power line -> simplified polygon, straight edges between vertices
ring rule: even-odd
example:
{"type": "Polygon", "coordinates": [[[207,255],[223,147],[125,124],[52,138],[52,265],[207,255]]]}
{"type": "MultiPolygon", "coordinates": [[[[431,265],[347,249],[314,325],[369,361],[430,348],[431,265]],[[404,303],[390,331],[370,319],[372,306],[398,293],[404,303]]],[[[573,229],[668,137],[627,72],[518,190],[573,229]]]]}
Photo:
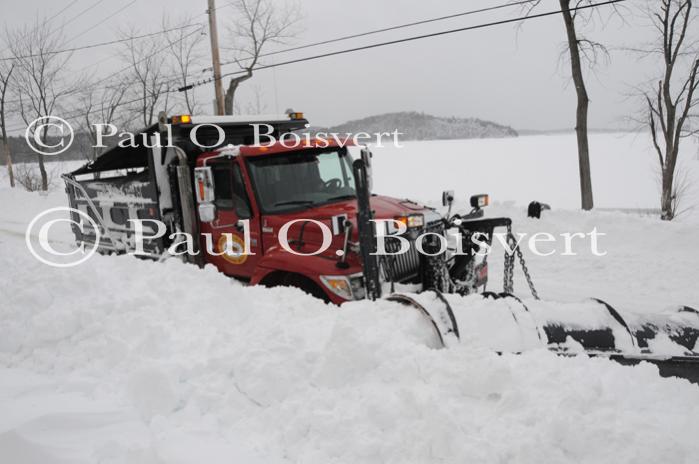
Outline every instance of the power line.
{"type": "Polygon", "coordinates": [[[66,6],[50,17],[45,21],[49,22],[61,14],[68,9],[79,0],[73,0],[66,6]]]}
{"type": "MultiPolygon", "coordinates": [[[[538,0],[524,0],[490,7],[489,7],[423,20],[383,28],[364,32],[340,37],[326,40],[262,54],[258,57],[265,57],[313,47],[371,35],[394,30],[446,20],[505,8],[515,6],[531,3],[538,0]]],[[[221,66],[236,63],[238,60],[229,60],[231,61],[222,62],[221,66]]],[[[209,67],[202,70],[209,71],[213,69],[209,67]]]]}
{"type": "MultiPolygon", "coordinates": [[[[109,80],[122,73],[129,70],[134,66],[141,63],[170,48],[171,44],[169,44],[161,48],[124,67],[114,72],[109,75],[91,83],[86,87],[81,90],[93,88],[102,83],[109,80]]],[[[199,28],[186,34],[173,43],[176,44],[184,40],[197,33],[201,33],[204,27],[203,25],[199,24],[189,25],[192,26],[199,26],[199,28]]],[[[174,78],[157,83],[158,84],[168,84],[176,82],[180,79],[178,78],[174,78]]],[[[81,68],[77,72],[86,69],[105,60],[101,60],[97,62],[81,68]]],[[[21,100],[16,99],[7,101],[4,103],[9,104],[17,103],[21,100]]]]}
{"type": "MultiPolygon", "coordinates": [[[[170,48],[172,44],[168,43],[167,45],[161,48],[156,50],[152,53],[145,56],[137,61],[130,63],[126,66],[97,81],[92,84],[93,86],[113,78],[117,75],[122,73],[145,61],[170,48]]],[[[199,28],[186,34],[180,38],[173,43],[178,43],[197,33],[201,33],[204,28],[204,26],[200,24],[192,25],[193,26],[199,26],[199,28]]],[[[174,78],[169,80],[161,82],[166,84],[179,80],[174,78]]]]}
{"type": "MultiPolygon", "coordinates": [[[[75,118],[79,116],[83,116],[86,112],[83,110],[74,110],[73,112],[60,116],[66,120],[70,120],[75,118]]],[[[142,101],[144,97],[140,97],[128,101],[122,102],[114,107],[119,107],[130,104],[142,101]]],[[[166,90],[159,94],[159,98],[166,96],[173,93],[177,93],[178,91],[174,89],[170,90],[166,90]]],[[[27,128],[24,124],[7,129],[8,132],[14,131],[27,128]]]]}
{"type": "Polygon", "coordinates": [[[104,46],[111,45],[154,36],[170,32],[184,29],[197,26],[199,24],[190,24],[179,27],[157,31],[156,32],[109,41],[92,44],[47,52],[42,54],[34,54],[11,57],[6,57],[0,58],[0,61],[9,61],[18,59],[38,57],[38,56],[53,55],[77,51],[80,50],[96,48],[104,46]]]}
{"type": "MultiPolygon", "coordinates": [[[[567,10],[556,10],[547,12],[524,16],[455,29],[448,30],[415,36],[348,49],[267,65],[263,65],[253,68],[253,71],[272,68],[307,61],[354,52],[412,41],[460,32],[491,27],[499,25],[556,15],[561,13],[567,10]]],[[[214,78],[209,78],[178,89],[166,90],[160,95],[165,95],[177,92],[182,92],[212,82],[214,78]]],[[[611,0],[572,8],[567,11],[574,11],[588,9],[622,2],[627,0],[611,0]]],[[[71,119],[83,114],[83,110],[78,110],[70,114],[64,116],[65,119],[71,119]]],[[[138,98],[121,103],[117,106],[122,106],[138,102],[143,98],[138,98]]],[[[223,74],[221,78],[245,73],[245,70],[223,74]]],[[[177,81],[179,78],[160,82],[165,84],[177,81]]],[[[18,126],[7,130],[12,131],[23,128],[23,126],[18,126]]],[[[133,64],[117,72],[117,74],[131,68],[133,64]]],[[[164,50],[162,49],[155,52],[152,56],[164,50]]],[[[182,40],[192,33],[183,36],[182,40]]],[[[107,79],[102,79],[98,83],[107,79]]]]}
{"type": "MultiPolygon", "coordinates": [[[[540,18],[559,14],[565,11],[576,11],[618,3],[626,0],[609,0],[602,2],[580,6],[566,10],[558,10],[524,16],[465,27],[415,36],[363,46],[296,59],[280,62],[275,64],[263,65],[252,68],[252,71],[261,70],[329,57],[392,45],[429,38],[466,31],[480,29],[516,22],[540,18]]],[[[214,81],[214,77],[199,81],[178,89],[180,91],[188,90],[214,81]]],[[[247,70],[224,73],[220,78],[237,75],[247,74],[247,70]]]]}
{"type": "MultiPolygon", "coordinates": [[[[200,24],[193,24],[175,28],[169,29],[143,35],[130,37],[122,39],[104,42],[54,51],[45,53],[44,55],[53,54],[57,54],[71,52],[87,49],[95,48],[147,37],[178,30],[199,25],[200,24]]],[[[84,31],[68,40],[68,43],[86,33],[115,16],[122,11],[130,6],[138,0],[132,0],[131,2],[84,31]]],[[[95,7],[104,0],[101,0],[87,8],[64,24],[67,24],[91,9],[95,7]]],[[[37,54],[14,57],[6,57],[0,58],[0,61],[7,61],[19,58],[27,58],[41,56],[37,54]]],[[[73,0],[71,3],[49,18],[47,22],[56,17],[66,10],[79,0],[73,0]]],[[[83,70],[107,60],[112,57],[108,57],[104,60],[97,61],[79,70],[83,70]]],[[[219,10],[231,6],[231,3],[227,3],[215,9],[219,10]]],[[[203,13],[194,17],[206,15],[206,13],[203,13]]]]}
{"type": "Polygon", "coordinates": [[[97,6],[105,1],[106,0],[98,0],[98,1],[94,3],[61,25],[61,27],[64,27],[80,17],[97,6]]]}
{"type": "MultiPolygon", "coordinates": [[[[108,56],[103,59],[99,60],[88,65],[78,69],[78,71],[82,71],[89,68],[97,65],[113,58],[113,56],[108,56]]],[[[162,48],[145,58],[145,60],[159,53],[168,49],[169,45],[162,48]]],[[[218,10],[234,5],[231,3],[227,3],[215,9],[218,10]]],[[[191,18],[193,19],[207,15],[207,13],[205,12],[195,16],[191,18]]],[[[176,41],[176,43],[181,41],[193,34],[187,34],[186,36],[176,41]]],[[[114,72],[113,75],[103,79],[97,82],[101,82],[113,76],[114,72]]],[[[199,24],[192,24],[192,26],[198,25],[203,26],[200,22],[199,24]]],[[[124,68],[121,70],[116,73],[124,72],[124,68]]]]}
{"type": "MultiPolygon", "coordinates": [[[[167,46],[157,50],[135,62],[130,64],[108,76],[94,82],[90,83],[87,89],[92,88],[114,77],[119,74],[129,70],[134,66],[145,61],[169,48],[172,45],[168,44],[167,46]]],[[[84,109],[76,109],[63,116],[66,119],[71,119],[84,114],[84,109]]],[[[200,25],[199,29],[189,32],[173,43],[181,42],[190,36],[196,33],[200,33],[203,29],[204,25],[200,25]]],[[[168,85],[179,81],[182,76],[157,82],[156,85],[168,85]]],[[[143,97],[141,97],[128,101],[122,102],[116,107],[118,107],[142,101],[143,97]]],[[[160,95],[166,95],[179,92],[179,89],[169,89],[162,92],[160,95]]],[[[25,126],[15,126],[6,130],[13,131],[23,129],[25,126]]],[[[4,103],[16,103],[20,100],[14,100],[12,101],[7,101],[4,103]]]]}
{"type": "MultiPolygon", "coordinates": [[[[70,8],[73,4],[74,4],[79,0],[73,0],[67,5],[51,16],[49,18],[45,20],[46,25],[47,24],[54,19],[70,8]]],[[[2,49],[2,53],[3,52],[7,50],[7,48],[2,49]]]]}
{"type": "Polygon", "coordinates": [[[133,0],[117,10],[90,27],[84,30],[75,36],[74,36],[67,41],[69,43],[78,38],[102,24],[120,13],[138,1],[139,0],[133,0]]]}
{"type": "MultiPolygon", "coordinates": [[[[177,28],[164,30],[149,34],[145,34],[140,36],[135,36],[123,39],[110,41],[67,49],[48,52],[45,54],[56,54],[77,51],[85,49],[89,49],[128,41],[135,39],[143,38],[199,25],[200,24],[192,24],[177,28]]],[[[131,2],[94,25],[68,40],[69,42],[98,26],[130,6],[138,0],[132,0],[131,2]]],[[[19,58],[25,58],[34,57],[40,55],[27,55],[18,57],[8,57],[0,58],[0,61],[7,61],[19,58]]],[[[83,70],[110,59],[113,57],[107,57],[94,63],[79,69],[83,70]]],[[[70,4],[57,13],[52,16],[49,21],[67,9],[79,0],[74,0],[70,4]]],[[[231,3],[228,3],[216,8],[218,10],[231,6],[231,3]]],[[[93,7],[98,5],[98,3],[80,13],[78,16],[93,7]]],[[[207,15],[205,12],[194,17],[207,15]]],[[[70,20],[77,18],[77,16],[70,20]]]]}

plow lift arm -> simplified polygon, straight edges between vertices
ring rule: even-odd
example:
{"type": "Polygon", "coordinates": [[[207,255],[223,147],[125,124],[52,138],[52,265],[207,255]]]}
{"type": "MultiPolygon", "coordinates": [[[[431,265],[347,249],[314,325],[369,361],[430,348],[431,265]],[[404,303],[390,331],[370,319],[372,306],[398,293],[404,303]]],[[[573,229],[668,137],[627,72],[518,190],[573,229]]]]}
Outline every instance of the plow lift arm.
{"type": "MultiPolygon", "coordinates": [[[[699,385],[699,310],[686,306],[680,306],[660,313],[648,314],[620,312],[605,301],[593,298],[580,302],[556,302],[540,300],[529,279],[534,298],[523,300],[513,294],[511,274],[515,252],[524,265],[521,250],[517,249],[504,259],[506,266],[503,292],[483,292],[478,295],[468,295],[456,292],[454,287],[424,287],[421,293],[396,293],[389,295],[387,299],[418,310],[433,328],[440,347],[449,347],[463,340],[476,341],[498,353],[521,353],[528,350],[545,348],[558,355],[569,356],[584,354],[593,357],[603,357],[625,365],[635,365],[645,361],[655,365],[662,377],[680,377],[699,385]],[[506,275],[509,258],[510,276],[506,275]]],[[[381,298],[380,265],[375,253],[376,237],[370,203],[371,191],[370,154],[363,151],[362,158],[353,163],[358,205],[357,221],[360,251],[367,294],[371,300],[381,298]]],[[[456,224],[468,232],[490,232],[497,227],[506,227],[511,234],[511,220],[507,218],[481,219],[482,211],[456,224]]],[[[460,275],[468,265],[467,261],[452,260],[450,264],[443,258],[440,269],[430,265],[426,271],[450,277],[460,275]]],[[[445,224],[452,223],[455,216],[446,215],[445,224]]]]}
{"type": "Polygon", "coordinates": [[[381,297],[381,287],[378,260],[376,254],[376,239],[375,224],[372,220],[373,216],[370,203],[371,191],[371,178],[369,172],[371,165],[371,153],[366,149],[361,150],[361,159],[353,161],[353,169],[358,207],[357,217],[359,244],[367,297],[373,301],[381,297]]]}

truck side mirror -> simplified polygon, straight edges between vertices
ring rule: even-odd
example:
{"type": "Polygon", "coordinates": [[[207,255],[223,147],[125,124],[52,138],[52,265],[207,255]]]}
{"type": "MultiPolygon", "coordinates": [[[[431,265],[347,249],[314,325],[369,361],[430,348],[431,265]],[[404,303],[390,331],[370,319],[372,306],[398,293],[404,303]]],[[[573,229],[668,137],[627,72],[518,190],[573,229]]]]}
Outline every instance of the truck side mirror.
{"type": "Polygon", "coordinates": [[[211,167],[197,167],[194,171],[195,189],[198,206],[198,215],[201,222],[204,223],[213,222],[216,218],[216,207],[214,203],[215,197],[214,188],[213,173],[211,167]]]}
{"type": "Polygon", "coordinates": [[[452,190],[442,191],[442,205],[445,206],[451,206],[452,203],[454,199],[454,191],[452,190]]]}
{"type": "Polygon", "coordinates": [[[371,192],[373,188],[372,162],[371,160],[373,156],[372,152],[366,147],[361,148],[361,158],[364,164],[366,171],[367,183],[369,191],[371,192]]]}
{"type": "Polygon", "coordinates": [[[194,172],[196,196],[198,203],[210,203],[215,200],[213,174],[211,167],[197,167],[194,172]]]}

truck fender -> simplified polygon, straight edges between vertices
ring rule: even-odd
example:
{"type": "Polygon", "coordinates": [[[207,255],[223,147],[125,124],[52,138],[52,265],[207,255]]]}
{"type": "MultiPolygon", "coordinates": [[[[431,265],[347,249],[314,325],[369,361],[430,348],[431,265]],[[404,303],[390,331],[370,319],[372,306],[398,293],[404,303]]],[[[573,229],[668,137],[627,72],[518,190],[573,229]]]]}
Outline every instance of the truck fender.
{"type": "Polygon", "coordinates": [[[320,275],[328,275],[339,274],[338,270],[335,265],[336,261],[326,257],[316,256],[290,256],[289,253],[283,250],[277,249],[265,254],[259,261],[251,278],[250,283],[256,285],[264,281],[267,276],[274,272],[283,272],[297,274],[301,275],[315,282],[319,287],[324,288],[319,278],[320,275]]]}

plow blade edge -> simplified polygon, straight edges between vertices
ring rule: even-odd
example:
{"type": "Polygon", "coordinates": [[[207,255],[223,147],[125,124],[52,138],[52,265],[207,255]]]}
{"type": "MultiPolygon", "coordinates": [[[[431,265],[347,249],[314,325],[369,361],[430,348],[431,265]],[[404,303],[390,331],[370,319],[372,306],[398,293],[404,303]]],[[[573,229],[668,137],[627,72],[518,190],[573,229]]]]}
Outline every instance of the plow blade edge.
{"type": "Polygon", "coordinates": [[[699,385],[699,311],[689,307],[681,307],[658,314],[641,314],[621,313],[604,301],[596,299],[575,303],[564,303],[533,300],[525,302],[510,294],[498,293],[464,296],[428,291],[418,294],[392,294],[388,299],[415,308],[421,312],[432,325],[442,346],[448,347],[460,342],[472,343],[499,352],[520,353],[529,350],[544,347],[562,356],[573,356],[584,353],[589,356],[604,357],[625,365],[633,365],[647,361],[657,366],[662,377],[681,377],[699,385]]]}

